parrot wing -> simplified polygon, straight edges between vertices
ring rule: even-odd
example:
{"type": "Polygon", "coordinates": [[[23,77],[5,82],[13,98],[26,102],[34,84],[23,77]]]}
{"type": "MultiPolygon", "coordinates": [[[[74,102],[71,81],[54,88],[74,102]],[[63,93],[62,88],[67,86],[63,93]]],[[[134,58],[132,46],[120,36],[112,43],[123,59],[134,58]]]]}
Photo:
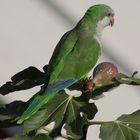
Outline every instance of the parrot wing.
{"type": "Polygon", "coordinates": [[[50,60],[47,75],[48,73],[49,79],[48,77],[49,81],[48,79],[48,85],[53,85],[55,81],[56,81],[58,76],[63,69],[64,65],[64,62],[67,55],[72,51],[76,44],[78,39],[78,36],[76,30],[72,30],[68,32],[63,35],[63,36],[57,45],[52,56],[50,60]]]}
{"type": "Polygon", "coordinates": [[[62,81],[55,83],[57,80],[58,76],[61,72],[63,69],[64,65],[64,61],[66,57],[72,50],[75,46],[76,43],[78,39],[76,31],[72,30],[68,32],[64,34],[64,35],[61,39],[56,47],[49,63],[49,65],[47,75],[49,75],[49,79],[48,83],[46,83],[48,86],[46,90],[44,91],[42,91],[42,95],[37,95],[26,110],[25,111],[20,118],[17,123],[19,124],[23,122],[25,120],[29,118],[35,113],[47,102],[59,91],[63,89],[68,87],[77,81],[76,79],[70,79],[62,81]],[[43,96],[44,95],[46,96],[43,96]]]}

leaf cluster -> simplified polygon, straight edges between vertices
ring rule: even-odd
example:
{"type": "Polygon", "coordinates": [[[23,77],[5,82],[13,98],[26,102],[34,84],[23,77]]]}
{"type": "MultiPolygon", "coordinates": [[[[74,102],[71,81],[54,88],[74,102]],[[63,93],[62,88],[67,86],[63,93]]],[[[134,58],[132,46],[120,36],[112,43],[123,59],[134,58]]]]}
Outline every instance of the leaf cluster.
{"type": "MultiPolygon", "coordinates": [[[[67,95],[65,91],[61,91],[51,100],[46,104],[35,114],[23,123],[21,126],[23,129],[23,136],[16,136],[12,138],[8,138],[5,140],[51,140],[57,137],[62,137],[66,139],[73,140],[83,140],[86,134],[85,127],[87,130],[90,125],[96,124],[96,122],[91,123],[95,116],[98,111],[96,106],[94,102],[90,103],[89,100],[92,99],[98,99],[106,92],[115,88],[122,84],[125,84],[139,86],[140,84],[140,79],[135,78],[135,73],[131,76],[127,76],[121,73],[108,84],[99,86],[94,89],[94,91],[85,91],[82,85],[86,81],[80,81],[69,88],[71,90],[78,90],[82,92],[82,94],[80,97],[76,97],[67,95]],[[46,134],[39,134],[37,133],[39,129],[47,130],[46,134]],[[45,127],[48,125],[54,123],[52,130],[45,127]],[[61,131],[65,129],[66,133],[65,136],[61,131]]],[[[100,138],[103,140],[139,140],[140,132],[140,111],[137,111],[129,115],[123,115],[114,121],[108,122],[100,122],[101,126],[100,131],[100,138]]],[[[12,92],[22,90],[26,90],[33,87],[37,86],[41,86],[41,88],[44,83],[47,69],[46,65],[43,72],[34,67],[30,67],[14,75],[11,79],[12,80],[7,82],[0,87],[0,94],[4,96],[12,92]]],[[[0,105],[0,128],[3,128],[17,126],[17,121],[20,116],[24,112],[28,105],[36,95],[35,95],[26,102],[20,101],[15,101],[11,103],[4,105],[0,105]]]]}

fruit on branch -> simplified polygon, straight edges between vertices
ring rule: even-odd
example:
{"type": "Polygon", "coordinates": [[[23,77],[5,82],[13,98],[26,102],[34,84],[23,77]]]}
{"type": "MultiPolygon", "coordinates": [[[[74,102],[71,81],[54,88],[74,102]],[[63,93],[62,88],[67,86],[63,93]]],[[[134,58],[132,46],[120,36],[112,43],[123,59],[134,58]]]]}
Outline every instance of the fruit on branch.
{"type": "Polygon", "coordinates": [[[92,92],[95,88],[96,87],[104,86],[110,84],[111,84],[113,79],[118,76],[119,72],[118,74],[118,70],[117,67],[113,64],[109,62],[103,62],[99,64],[98,64],[95,68],[93,72],[92,79],[90,76],[90,78],[85,80],[83,86],[85,91],[90,91],[92,92]]]}
{"type": "Polygon", "coordinates": [[[83,86],[85,91],[91,91],[92,92],[95,86],[94,82],[93,84],[93,79],[89,78],[90,79],[86,79],[84,82],[83,86]]]}
{"type": "Polygon", "coordinates": [[[99,64],[95,67],[95,68],[93,72],[93,82],[95,85],[96,86],[103,86],[111,83],[114,78],[118,76],[119,72],[118,74],[118,70],[117,67],[113,64],[109,62],[103,62],[99,64]]]}

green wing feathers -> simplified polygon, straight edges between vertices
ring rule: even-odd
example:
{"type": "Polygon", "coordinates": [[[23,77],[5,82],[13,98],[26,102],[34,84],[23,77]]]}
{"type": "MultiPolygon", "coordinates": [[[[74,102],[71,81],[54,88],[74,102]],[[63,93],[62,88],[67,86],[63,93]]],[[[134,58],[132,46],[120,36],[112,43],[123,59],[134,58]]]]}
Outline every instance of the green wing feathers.
{"type": "Polygon", "coordinates": [[[47,72],[50,76],[49,85],[51,85],[57,80],[58,76],[62,70],[64,66],[66,56],[71,52],[74,47],[76,42],[78,38],[77,32],[74,30],[72,30],[68,32],[63,35],[63,36],[57,45],[51,58],[49,63],[48,72],[47,72]]]}
{"type": "Polygon", "coordinates": [[[48,101],[48,97],[44,98],[44,96],[41,96],[39,95],[35,97],[35,98],[27,109],[20,118],[17,122],[17,124],[21,124],[21,123],[29,118],[31,117],[29,116],[31,116],[36,113],[36,112],[38,109],[38,107],[39,109],[41,105],[42,107],[42,103],[43,105],[45,100],[45,103],[47,99],[48,101]],[[38,105],[39,103],[39,107],[38,105]]]}

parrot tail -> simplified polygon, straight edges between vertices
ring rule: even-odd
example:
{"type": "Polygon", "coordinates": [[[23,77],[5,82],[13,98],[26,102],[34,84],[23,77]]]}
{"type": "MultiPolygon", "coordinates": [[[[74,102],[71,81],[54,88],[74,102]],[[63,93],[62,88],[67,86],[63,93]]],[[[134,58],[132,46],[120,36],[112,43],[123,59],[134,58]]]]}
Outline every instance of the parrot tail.
{"type": "Polygon", "coordinates": [[[29,105],[29,106],[21,116],[17,122],[17,124],[19,124],[24,123],[22,122],[28,119],[34,114],[44,105],[54,97],[59,91],[64,89],[70,86],[78,81],[78,80],[71,79],[69,80],[59,82],[56,84],[46,89],[43,95],[37,95],[34,99],[29,105]]]}

